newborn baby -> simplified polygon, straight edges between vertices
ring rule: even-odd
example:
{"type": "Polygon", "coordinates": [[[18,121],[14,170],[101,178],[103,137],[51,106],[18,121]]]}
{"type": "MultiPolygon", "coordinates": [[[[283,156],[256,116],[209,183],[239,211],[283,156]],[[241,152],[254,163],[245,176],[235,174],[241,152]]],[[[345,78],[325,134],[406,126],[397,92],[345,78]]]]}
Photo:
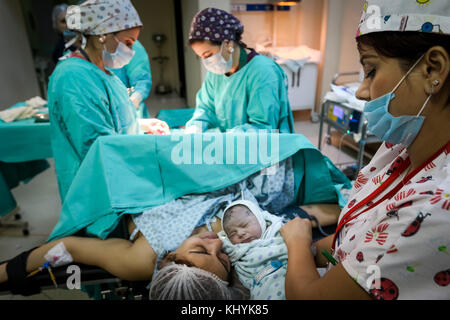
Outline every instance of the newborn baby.
{"type": "Polygon", "coordinates": [[[223,240],[223,251],[228,254],[242,284],[250,290],[251,295],[251,299],[259,300],[274,299],[285,299],[284,286],[284,282],[287,265],[287,248],[279,231],[284,221],[279,217],[261,209],[258,205],[250,201],[241,200],[233,202],[225,209],[222,221],[222,225],[223,231],[219,233],[219,237],[223,240]]]}
{"type": "MultiPolygon", "coordinates": [[[[247,243],[260,238],[262,234],[262,230],[260,222],[256,216],[250,210],[246,205],[238,204],[225,211],[222,222],[223,228],[229,239],[232,244],[247,243]]],[[[265,221],[261,222],[265,224],[265,221]]]]}
{"type": "Polygon", "coordinates": [[[232,203],[225,209],[222,219],[222,228],[228,238],[232,244],[247,243],[257,239],[264,239],[274,237],[283,224],[282,218],[274,215],[266,211],[261,210],[260,206],[250,201],[240,200],[232,203]]]}

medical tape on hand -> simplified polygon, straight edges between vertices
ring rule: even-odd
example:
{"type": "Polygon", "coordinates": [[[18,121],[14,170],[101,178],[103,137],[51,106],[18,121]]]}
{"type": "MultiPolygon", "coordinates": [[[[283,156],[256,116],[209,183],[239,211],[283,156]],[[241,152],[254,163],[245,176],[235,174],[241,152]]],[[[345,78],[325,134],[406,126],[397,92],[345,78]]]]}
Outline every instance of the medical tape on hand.
{"type": "Polygon", "coordinates": [[[63,266],[69,264],[73,262],[73,258],[67,250],[63,242],[61,242],[55,246],[50,250],[48,252],[44,257],[50,264],[53,267],[58,267],[63,266]]]}

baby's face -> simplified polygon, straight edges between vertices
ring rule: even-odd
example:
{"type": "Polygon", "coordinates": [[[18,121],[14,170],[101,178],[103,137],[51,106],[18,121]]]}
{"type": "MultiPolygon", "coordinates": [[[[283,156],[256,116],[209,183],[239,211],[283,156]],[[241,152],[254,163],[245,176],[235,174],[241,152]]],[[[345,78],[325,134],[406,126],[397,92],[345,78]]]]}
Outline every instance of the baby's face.
{"type": "Polygon", "coordinates": [[[247,243],[260,238],[262,233],[261,227],[255,215],[246,207],[242,205],[237,205],[232,207],[227,214],[230,216],[224,226],[224,230],[226,233],[230,241],[234,244],[243,243],[247,243]]]}

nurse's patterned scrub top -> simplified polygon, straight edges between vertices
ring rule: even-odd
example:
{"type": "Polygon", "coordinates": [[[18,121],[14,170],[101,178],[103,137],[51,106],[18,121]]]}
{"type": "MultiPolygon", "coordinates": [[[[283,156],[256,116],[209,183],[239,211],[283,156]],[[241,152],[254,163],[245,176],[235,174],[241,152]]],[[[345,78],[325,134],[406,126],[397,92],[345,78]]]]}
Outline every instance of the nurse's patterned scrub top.
{"type": "Polygon", "coordinates": [[[409,173],[407,149],[402,146],[386,143],[382,145],[369,165],[362,169],[358,176],[348,203],[341,213],[340,220],[353,208],[354,212],[349,217],[360,215],[348,222],[336,236],[334,256],[343,266],[350,276],[375,299],[450,299],[450,173],[449,162],[450,142],[414,172],[409,173]],[[384,183],[389,187],[372,199],[369,196],[384,183]],[[390,193],[389,197],[377,204],[383,197],[390,193]],[[358,209],[359,204],[367,201],[371,200],[358,209]],[[391,192],[397,185],[399,190],[391,192]]]}

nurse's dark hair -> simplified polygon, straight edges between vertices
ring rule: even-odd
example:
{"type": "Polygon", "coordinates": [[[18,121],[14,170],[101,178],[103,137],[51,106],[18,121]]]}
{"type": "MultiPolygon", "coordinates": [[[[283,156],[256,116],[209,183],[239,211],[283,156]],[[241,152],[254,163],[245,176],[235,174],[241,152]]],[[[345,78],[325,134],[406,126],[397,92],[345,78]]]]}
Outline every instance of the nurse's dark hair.
{"type": "Polygon", "coordinates": [[[432,33],[412,32],[374,32],[361,36],[357,38],[358,49],[362,51],[364,46],[368,46],[373,48],[381,55],[390,58],[397,58],[402,61],[406,70],[410,68],[417,60],[418,58],[433,46],[442,46],[450,55],[450,36],[432,33]]]}
{"type": "MultiPolygon", "coordinates": [[[[435,46],[439,46],[445,49],[450,56],[450,36],[441,34],[417,32],[375,32],[360,36],[357,39],[357,43],[359,51],[364,51],[364,47],[371,47],[379,54],[388,58],[396,58],[400,60],[401,65],[405,72],[428,50],[435,46]]],[[[448,77],[445,84],[448,86],[450,81],[450,77],[448,77]]]]}
{"type": "MultiPolygon", "coordinates": [[[[250,49],[242,40],[242,34],[237,33],[235,36],[236,38],[234,41],[239,44],[239,46],[246,49],[250,49]]],[[[202,42],[206,40],[196,39],[192,39],[190,40],[189,41],[190,46],[191,45],[197,42],[202,42]]],[[[220,46],[223,43],[220,41],[218,41],[208,40],[214,45],[220,46]]]]}

